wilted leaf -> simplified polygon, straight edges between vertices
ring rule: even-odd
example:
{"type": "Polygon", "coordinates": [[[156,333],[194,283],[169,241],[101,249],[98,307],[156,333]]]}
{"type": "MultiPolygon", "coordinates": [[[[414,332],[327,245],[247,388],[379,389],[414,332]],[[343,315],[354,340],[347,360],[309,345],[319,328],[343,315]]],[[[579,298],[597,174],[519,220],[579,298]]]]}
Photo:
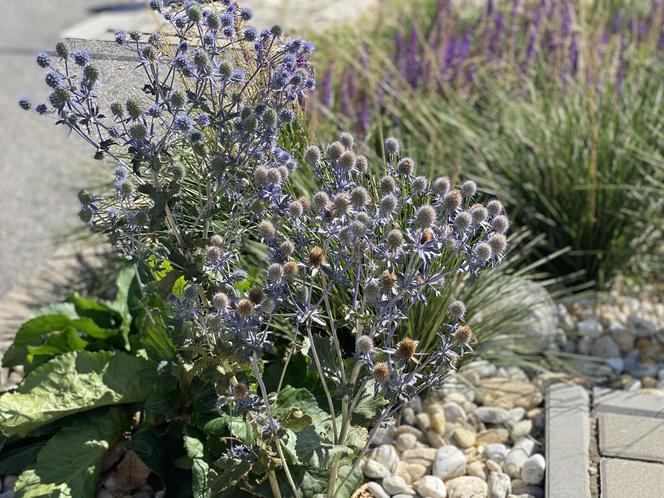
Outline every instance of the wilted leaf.
{"type": "Polygon", "coordinates": [[[132,451],[128,451],[117,467],[118,477],[118,483],[121,488],[125,490],[131,490],[145,485],[151,472],[149,468],[143,463],[136,453],[132,451]]]}
{"type": "Polygon", "coordinates": [[[102,460],[111,445],[128,425],[129,421],[120,408],[110,408],[110,410],[77,420],[70,426],[62,429],[46,443],[39,453],[36,462],[21,474],[15,488],[14,498],[94,498],[102,460]]]}
{"type": "Polygon", "coordinates": [[[84,351],[63,354],[42,365],[26,378],[16,392],[6,394],[0,397],[0,426],[6,435],[25,435],[34,429],[48,423],[77,412],[103,406],[144,401],[152,391],[152,385],[139,378],[138,372],[149,365],[147,361],[122,352],[88,352],[84,351]]]}

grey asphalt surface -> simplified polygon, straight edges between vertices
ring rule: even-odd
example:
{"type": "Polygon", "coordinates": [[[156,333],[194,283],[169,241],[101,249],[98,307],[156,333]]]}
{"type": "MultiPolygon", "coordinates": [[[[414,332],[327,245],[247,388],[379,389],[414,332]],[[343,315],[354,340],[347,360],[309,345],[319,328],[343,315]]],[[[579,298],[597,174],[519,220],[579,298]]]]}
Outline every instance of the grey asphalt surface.
{"type": "Polygon", "coordinates": [[[107,5],[110,1],[86,0],[2,0],[2,27],[0,31],[0,298],[11,288],[36,272],[41,264],[52,255],[57,244],[79,227],[77,191],[101,181],[104,165],[92,159],[92,151],[75,137],[69,137],[67,132],[36,113],[23,111],[17,104],[19,97],[28,96],[39,103],[47,97],[46,86],[43,82],[44,71],[35,64],[35,54],[41,50],[52,50],[63,30],[89,17],[91,8],[107,5]]]}

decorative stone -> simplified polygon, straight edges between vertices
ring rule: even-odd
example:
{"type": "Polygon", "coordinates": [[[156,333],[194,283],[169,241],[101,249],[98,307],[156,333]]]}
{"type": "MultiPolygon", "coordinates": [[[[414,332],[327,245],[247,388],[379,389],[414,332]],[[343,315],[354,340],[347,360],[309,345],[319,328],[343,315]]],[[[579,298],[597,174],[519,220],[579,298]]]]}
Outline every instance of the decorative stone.
{"type": "Polygon", "coordinates": [[[391,445],[387,444],[379,446],[371,451],[369,455],[370,459],[377,462],[381,464],[390,471],[394,470],[398,461],[399,461],[399,456],[395,447],[391,445]]]}
{"type": "Polygon", "coordinates": [[[615,342],[609,335],[605,335],[597,338],[594,342],[591,349],[591,354],[598,357],[606,358],[610,358],[620,356],[621,352],[619,346],[615,342]]]}
{"type": "Polygon", "coordinates": [[[503,424],[509,420],[510,416],[507,410],[500,408],[494,407],[485,406],[475,409],[474,413],[482,422],[494,424],[503,424]]]}
{"type": "Polygon", "coordinates": [[[460,447],[464,448],[468,448],[474,445],[476,441],[476,432],[474,428],[468,424],[461,424],[455,427],[453,437],[460,447]]]}
{"type": "Polygon", "coordinates": [[[110,491],[114,491],[118,489],[119,487],[119,483],[116,475],[112,474],[111,474],[104,480],[103,485],[104,488],[110,491]]]}
{"type": "Polygon", "coordinates": [[[457,448],[453,446],[445,446],[437,450],[436,457],[433,466],[432,474],[440,479],[444,480],[463,475],[466,469],[466,459],[463,453],[457,448]]]}
{"type": "Polygon", "coordinates": [[[544,477],[545,469],[546,466],[544,457],[540,454],[536,454],[529,457],[524,464],[521,473],[522,480],[530,484],[537,484],[541,483],[544,477]]]}
{"type": "Polygon", "coordinates": [[[445,433],[446,425],[445,411],[441,410],[432,411],[429,415],[431,426],[437,433],[441,435],[445,433]]]}
{"type": "Polygon", "coordinates": [[[511,480],[509,476],[503,473],[491,472],[488,482],[489,490],[489,498],[506,498],[507,495],[511,493],[511,480]]]}
{"type": "Polygon", "coordinates": [[[502,466],[501,464],[493,460],[486,460],[485,464],[488,470],[492,472],[501,472],[503,471],[502,466]]]}
{"type": "Polygon", "coordinates": [[[509,409],[519,406],[528,410],[537,406],[542,402],[542,395],[539,389],[534,385],[527,381],[511,380],[495,377],[483,379],[481,384],[477,390],[477,395],[478,401],[487,406],[498,406],[509,409]]]}
{"type": "Polygon", "coordinates": [[[442,480],[434,476],[424,476],[419,482],[416,487],[418,494],[427,498],[446,498],[447,494],[446,486],[442,480]]]}
{"type": "Polygon", "coordinates": [[[487,475],[486,471],[485,466],[482,462],[476,460],[468,464],[466,471],[467,475],[478,477],[486,481],[487,475]]]}
{"type": "Polygon", "coordinates": [[[367,483],[367,488],[370,492],[374,498],[390,498],[390,496],[379,483],[372,481],[367,483]]]}
{"type": "Polygon", "coordinates": [[[396,475],[384,478],[382,482],[382,486],[385,491],[391,495],[402,494],[411,495],[415,495],[415,492],[409,484],[405,481],[403,477],[396,475]]]}
{"type": "Polygon", "coordinates": [[[416,448],[408,450],[403,452],[401,456],[402,460],[424,460],[429,462],[433,462],[437,457],[437,449],[432,448],[421,447],[423,448],[416,448]]]}
{"type": "Polygon", "coordinates": [[[656,324],[649,318],[638,313],[628,316],[627,321],[628,325],[637,337],[648,337],[654,335],[657,329],[656,324]]]}
{"type": "Polygon", "coordinates": [[[430,416],[426,413],[422,412],[423,413],[418,413],[415,417],[415,422],[418,428],[424,432],[431,426],[430,416]]]}
{"type": "Polygon", "coordinates": [[[458,403],[454,402],[448,402],[444,404],[444,416],[447,422],[456,422],[460,420],[467,420],[467,415],[463,409],[458,403]]]}
{"type": "Polygon", "coordinates": [[[577,322],[577,328],[578,332],[583,336],[593,338],[598,337],[602,335],[603,331],[602,325],[597,320],[593,319],[587,319],[577,322]]]}
{"type": "Polygon", "coordinates": [[[409,464],[401,460],[397,465],[392,475],[397,475],[402,477],[406,482],[407,484],[411,484],[413,480],[408,471],[407,467],[409,464]]]}
{"type": "Polygon", "coordinates": [[[390,435],[390,431],[386,428],[381,427],[376,430],[374,438],[372,444],[379,446],[385,444],[389,444],[393,441],[390,435]]]}
{"type": "Polygon", "coordinates": [[[396,428],[392,434],[392,437],[395,438],[402,433],[407,433],[412,434],[418,439],[423,438],[423,434],[420,430],[413,426],[409,425],[401,425],[396,428]]]}
{"type": "Polygon", "coordinates": [[[426,437],[429,444],[432,448],[438,448],[444,446],[446,443],[442,435],[434,430],[428,430],[426,433],[426,437]]]}
{"type": "Polygon", "coordinates": [[[509,431],[504,428],[495,428],[483,431],[479,433],[476,439],[476,444],[478,445],[506,443],[509,439],[509,431]]]}
{"type": "Polygon", "coordinates": [[[507,447],[503,444],[489,444],[484,447],[484,453],[487,458],[494,461],[499,463],[503,461],[507,453],[507,447]]]}
{"type": "Polygon", "coordinates": [[[510,421],[515,422],[517,422],[521,420],[525,417],[526,411],[523,407],[517,407],[508,411],[510,421]]]}
{"type": "Polygon", "coordinates": [[[402,433],[397,436],[393,445],[401,452],[414,448],[417,442],[417,438],[413,434],[407,433],[402,433]]]}
{"type": "Polygon", "coordinates": [[[470,372],[475,372],[481,377],[487,377],[495,375],[497,368],[495,365],[486,360],[480,360],[475,360],[464,365],[460,372],[463,374],[470,372]]]}
{"type": "Polygon", "coordinates": [[[362,469],[366,477],[373,479],[381,479],[390,476],[391,474],[390,470],[388,469],[382,464],[374,460],[370,459],[364,461],[362,469]]]}
{"type": "Polygon", "coordinates": [[[616,357],[612,358],[608,358],[607,363],[612,369],[615,373],[619,374],[623,371],[624,367],[624,360],[620,357],[616,357]]]}
{"type": "Polygon", "coordinates": [[[415,414],[414,410],[410,407],[405,407],[401,412],[401,421],[403,424],[414,425],[416,424],[415,414]]]}
{"type": "Polygon", "coordinates": [[[488,494],[488,487],[486,482],[478,477],[470,476],[464,476],[452,479],[447,484],[449,498],[487,498],[488,494]]]}
{"type": "Polygon", "coordinates": [[[512,441],[516,441],[530,435],[532,429],[533,423],[531,419],[526,419],[515,423],[511,429],[511,437],[512,441]]]}
{"type": "Polygon", "coordinates": [[[415,464],[400,462],[404,464],[406,470],[411,478],[411,482],[415,482],[422,478],[422,477],[426,475],[428,469],[424,466],[419,464],[415,464]]]}
{"type": "Polygon", "coordinates": [[[520,477],[523,466],[534,450],[534,442],[528,439],[522,439],[516,443],[512,449],[508,452],[503,463],[503,468],[507,474],[514,478],[520,477]]]}

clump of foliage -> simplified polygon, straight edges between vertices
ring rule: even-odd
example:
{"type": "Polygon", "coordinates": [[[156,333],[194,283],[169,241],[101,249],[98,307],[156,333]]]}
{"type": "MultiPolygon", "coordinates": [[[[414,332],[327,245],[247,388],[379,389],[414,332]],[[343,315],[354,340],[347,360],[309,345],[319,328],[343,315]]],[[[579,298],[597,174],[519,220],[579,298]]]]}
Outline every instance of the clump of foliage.
{"type": "Polygon", "coordinates": [[[661,29],[664,9],[658,2],[636,2],[628,9],[599,3],[583,6],[568,2],[488,3],[482,9],[454,8],[447,2],[437,2],[434,18],[417,18],[396,28],[394,45],[379,45],[332,55],[333,67],[324,71],[315,100],[317,112],[335,116],[342,126],[356,128],[372,150],[384,134],[397,130],[418,154],[416,160],[453,177],[460,171],[468,171],[481,187],[505,199],[515,220],[535,234],[546,233],[548,246],[538,257],[569,250],[545,266],[555,276],[576,275],[578,285],[588,281],[601,289],[621,274],[653,275],[652,255],[662,240],[661,184],[663,159],[661,152],[662,39],[661,29]]]}
{"type": "Polygon", "coordinates": [[[313,47],[302,39],[283,39],[277,27],[259,32],[244,25],[252,14],[229,0],[204,6],[192,1],[167,7],[151,2],[172,25],[172,36],[117,33],[116,41],[134,54],[147,77],[143,92],[123,103],[99,101],[95,93],[101,74],[88,54],[59,43],[55,59],[41,53],[36,61],[48,71],[49,103],[35,107],[94,146],[96,158],[110,158],[117,168],[112,193],[79,193],[82,220],[104,233],[133,266],[120,275],[116,300],[107,303],[74,296],[23,325],[5,363],[26,365],[27,376],[17,391],[0,397],[0,442],[12,456],[12,472],[21,472],[14,496],[93,496],[105,453],[125,436],[124,448],[157,475],[168,495],[202,497],[247,496],[348,497],[363,478],[358,466],[375,430],[414,394],[439,384],[474,342],[463,301],[451,302],[446,323],[437,330],[435,347],[419,351],[417,337],[397,337],[397,329],[415,306],[444,289],[455,274],[477,274],[501,262],[507,248],[508,220],[498,199],[481,205],[474,181],[465,181],[456,190],[449,179],[415,176],[415,161],[402,155],[397,139],[386,139],[381,163],[358,156],[353,137],[346,133],[323,151],[311,145],[303,155],[317,182],[312,197],[294,195],[290,175],[298,166],[291,154],[276,145],[282,125],[294,122],[299,104],[314,85],[308,60],[313,47]],[[54,455],[72,455],[64,466],[54,455]]]}

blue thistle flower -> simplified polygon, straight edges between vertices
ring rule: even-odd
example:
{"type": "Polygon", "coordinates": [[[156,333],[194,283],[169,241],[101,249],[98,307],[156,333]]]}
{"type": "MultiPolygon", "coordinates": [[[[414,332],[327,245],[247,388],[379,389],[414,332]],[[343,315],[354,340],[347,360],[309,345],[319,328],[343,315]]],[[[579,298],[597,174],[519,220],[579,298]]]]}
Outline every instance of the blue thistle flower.
{"type": "Polygon", "coordinates": [[[91,61],[91,57],[89,53],[84,50],[81,49],[74,51],[73,56],[74,62],[78,65],[82,67],[86,66],[91,61]]]}
{"type": "Polygon", "coordinates": [[[37,63],[40,67],[45,68],[49,67],[51,65],[52,61],[51,57],[46,53],[42,52],[37,55],[36,60],[37,63]]]}
{"type": "Polygon", "coordinates": [[[234,27],[230,26],[229,26],[222,28],[222,35],[227,38],[231,38],[235,35],[235,31],[234,27]]]}
{"type": "Polygon", "coordinates": [[[19,106],[23,109],[27,111],[28,110],[30,110],[31,106],[32,106],[31,101],[27,98],[21,98],[19,101],[19,106]]]}
{"type": "Polygon", "coordinates": [[[251,42],[257,39],[257,31],[254,27],[250,26],[244,29],[244,39],[247,41],[251,42]]]}
{"type": "Polygon", "coordinates": [[[43,115],[47,113],[48,111],[47,106],[44,104],[40,104],[36,106],[35,110],[38,114],[43,115]]]}
{"type": "Polygon", "coordinates": [[[119,45],[125,45],[127,42],[127,35],[124,31],[119,31],[115,33],[115,42],[119,45]]]}
{"type": "Polygon", "coordinates": [[[253,11],[250,9],[245,7],[240,9],[240,15],[242,19],[242,20],[247,21],[251,20],[253,17],[253,11]]]}
{"type": "Polygon", "coordinates": [[[174,120],[174,125],[175,129],[184,132],[189,132],[193,128],[194,124],[192,120],[188,115],[184,114],[178,114],[174,120]]]}
{"type": "Polygon", "coordinates": [[[59,87],[61,82],[61,78],[60,74],[55,71],[50,71],[46,74],[45,79],[45,81],[47,85],[51,88],[55,88],[59,87]]]}
{"type": "Polygon", "coordinates": [[[221,16],[220,21],[221,26],[225,27],[232,26],[233,26],[234,22],[234,15],[229,13],[226,13],[221,16]]]}

